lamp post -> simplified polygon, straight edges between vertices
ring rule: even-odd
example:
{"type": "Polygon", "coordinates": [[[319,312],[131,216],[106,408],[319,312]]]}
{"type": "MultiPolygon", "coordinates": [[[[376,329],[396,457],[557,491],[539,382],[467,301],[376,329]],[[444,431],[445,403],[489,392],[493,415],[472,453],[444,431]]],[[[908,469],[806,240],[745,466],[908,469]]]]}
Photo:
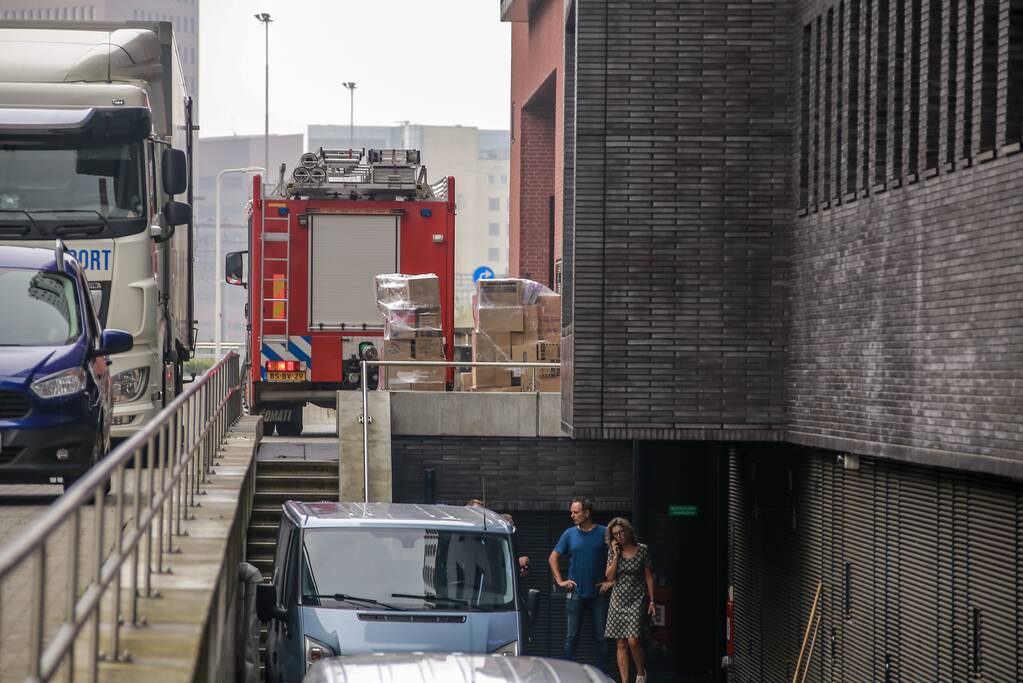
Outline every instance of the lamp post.
{"type": "Polygon", "coordinates": [[[349,149],[354,148],[354,91],[356,87],[356,82],[344,82],[342,85],[350,91],[350,132],[349,149]]]}
{"type": "MultiPolygon", "coordinates": [[[[220,201],[221,181],[224,175],[230,173],[255,173],[264,172],[264,168],[256,166],[251,167],[231,168],[222,170],[218,173],[216,181],[216,188],[215,239],[215,260],[214,273],[220,274],[221,264],[221,205],[220,201]]],[[[215,285],[215,328],[214,332],[215,358],[219,359],[221,355],[222,331],[222,294],[223,278],[216,278],[215,285]]]]}
{"type": "Polygon", "coordinates": [[[264,24],[265,30],[265,156],[264,167],[269,169],[269,88],[268,84],[269,78],[268,51],[268,33],[269,25],[272,21],[269,13],[264,12],[253,15],[257,20],[264,24]]]}

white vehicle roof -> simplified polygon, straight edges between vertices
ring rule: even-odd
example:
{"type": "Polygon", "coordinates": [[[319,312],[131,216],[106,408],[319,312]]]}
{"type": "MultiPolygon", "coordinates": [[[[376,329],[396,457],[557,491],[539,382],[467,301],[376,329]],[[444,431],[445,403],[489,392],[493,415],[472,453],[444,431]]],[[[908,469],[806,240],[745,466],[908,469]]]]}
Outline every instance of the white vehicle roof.
{"type": "Polygon", "coordinates": [[[369,528],[392,527],[427,528],[449,528],[510,534],[514,528],[507,521],[495,512],[478,507],[416,504],[386,503],[318,502],[303,502],[289,501],[284,504],[284,512],[299,526],[305,528],[369,528]]]}
{"type": "Polygon", "coordinates": [[[303,679],[304,683],[610,683],[610,679],[593,667],[562,660],[532,657],[512,657],[496,655],[477,655],[426,654],[422,655],[377,655],[328,658],[314,664],[303,679]]]}

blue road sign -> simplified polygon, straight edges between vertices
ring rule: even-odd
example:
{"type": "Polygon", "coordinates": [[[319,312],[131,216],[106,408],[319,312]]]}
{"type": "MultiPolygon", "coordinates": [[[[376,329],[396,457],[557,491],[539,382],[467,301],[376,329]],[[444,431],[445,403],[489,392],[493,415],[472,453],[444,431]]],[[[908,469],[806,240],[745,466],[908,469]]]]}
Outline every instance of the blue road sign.
{"type": "Polygon", "coordinates": [[[495,279],[495,272],[490,268],[486,266],[482,266],[473,271],[473,283],[475,283],[482,279],[495,279]]]}

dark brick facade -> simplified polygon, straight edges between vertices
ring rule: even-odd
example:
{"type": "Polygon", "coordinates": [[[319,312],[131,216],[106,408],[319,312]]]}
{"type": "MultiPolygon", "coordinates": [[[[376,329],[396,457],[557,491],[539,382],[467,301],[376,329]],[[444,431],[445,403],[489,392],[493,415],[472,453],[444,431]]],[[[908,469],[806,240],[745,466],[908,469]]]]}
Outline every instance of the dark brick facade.
{"type": "Polygon", "coordinates": [[[1023,208],[1023,155],[1018,155],[1023,104],[1011,83],[1023,80],[1023,5],[979,0],[970,3],[846,0],[839,2],[802,2],[799,15],[797,144],[793,150],[799,214],[794,221],[791,284],[791,323],[788,404],[789,440],[810,445],[1000,474],[1023,478],[1023,345],[1023,235],[1018,218],[1023,208]]]}
{"type": "Polygon", "coordinates": [[[501,511],[565,511],[571,498],[579,496],[591,497],[600,510],[629,510],[632,503],[632,444],[616,442],[592,442],[550,438],[394,436],[392,442],[393,497],[396,502],[419,502],[423,500],[425,469],[434,469],[436,503],[464,504],[469,498],[482,498],[485,480],[487,506],[501,511]]]}
{"type": "Polygon", "coordinates": [[[576,4],[574,194],[573,268],[564,275],[573,292],[573,314],[563,375],[565,428],[577,438],[700,439],[781,439],[784,427],[786,243],[792,219],[790,106],[792,22],[789,2],[735,2],[631,0],[579,0],[576,4]]]}

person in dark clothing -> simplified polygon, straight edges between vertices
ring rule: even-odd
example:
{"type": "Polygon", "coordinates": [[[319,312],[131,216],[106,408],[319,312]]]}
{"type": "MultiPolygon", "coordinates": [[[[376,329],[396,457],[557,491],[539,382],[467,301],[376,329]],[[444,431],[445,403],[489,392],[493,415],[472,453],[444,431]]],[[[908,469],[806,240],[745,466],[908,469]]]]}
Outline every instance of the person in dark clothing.
{"type": "Polygon", "coordinates": [[[575,660],[577,643],[584,614],[589,613],[601,669],[605,668],[608,654],[608,642],[604,637],[608,607],[607,592],[613,584],[604,580],[605,569],[608,550],[605,539],[606,528],[592,521],[592,502],[583,498],[571,500],[570,515],[574,526],[564,532],[549,557],[549,563],[553,577],[557,585],[566,592],[566,631],[563,654],[564,659],[575,660]],[[558,560],[566,554],[569,558],[568,578],[562,578],[558,560]]]}

